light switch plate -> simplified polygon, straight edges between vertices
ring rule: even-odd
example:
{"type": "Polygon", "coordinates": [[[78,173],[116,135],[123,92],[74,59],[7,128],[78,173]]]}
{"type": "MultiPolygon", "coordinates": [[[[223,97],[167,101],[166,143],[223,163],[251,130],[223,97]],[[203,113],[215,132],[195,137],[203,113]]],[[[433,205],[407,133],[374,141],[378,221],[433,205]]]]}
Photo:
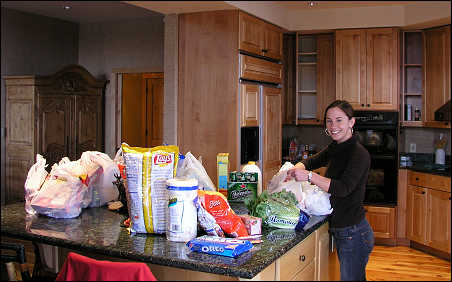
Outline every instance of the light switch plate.
{"type": "Polygon", "coordinates": [[[416,153],[416,143],[410,143],[410,148],[409,149],[410,153],[416,153]]]}

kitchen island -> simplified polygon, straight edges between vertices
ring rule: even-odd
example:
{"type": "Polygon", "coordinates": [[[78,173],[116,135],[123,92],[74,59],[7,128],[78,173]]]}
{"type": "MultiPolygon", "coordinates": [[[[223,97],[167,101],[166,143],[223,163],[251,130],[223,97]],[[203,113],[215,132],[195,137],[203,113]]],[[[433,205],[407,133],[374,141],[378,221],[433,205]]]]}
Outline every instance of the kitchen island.
{"type": "MultiPolygon", "coordinates": [[[[127,216],[109,210],[104,207],[84,209],[78,218],[68,219],[56,219],[40,215],[36,216],[27,216],[24,207],[24,202],[2,206],[1,223],[1,237],[9,237],[43,243],[101,259],[108,259],[114,261],[135,261],[146,262],[158,280],[198,280],[202,279],[223,280],[251,279],[256,280],[280,280],[297,279],[305,277],[309,280],[320,280],[328,269],[328,259],[329,241],[327,216],[312,216],[302,232],[284,229],[269,229],[263,228],[263,243],[255,245],[252,250],[234,258],[191,252],[184,243],[167,241],[165,235],[147,234],[138,234],[130,235],[125,227],[120,226],[127,216]]],[[[64,261],[64,257],[59,260],[61,265],[64,261]]],[[[236,213],[242,213],[233,206],[236,213]]]]}

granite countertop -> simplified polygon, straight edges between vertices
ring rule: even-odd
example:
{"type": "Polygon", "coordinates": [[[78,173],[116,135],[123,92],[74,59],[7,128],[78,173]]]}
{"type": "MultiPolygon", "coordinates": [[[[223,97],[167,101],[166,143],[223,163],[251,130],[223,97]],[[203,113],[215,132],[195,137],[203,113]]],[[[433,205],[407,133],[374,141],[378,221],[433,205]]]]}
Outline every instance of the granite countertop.
{"type": "MultiPolygon", "coordinates": [[[[312,216],[302,232],[284,229],[269,229],[263,228],[263,243],[254,245],[253,249],[235,258],[191,252],[184,243],[168,241],[165,235],[149,234],[141,234],[129,235],[127,230],[120,224],[126,219],[125,215],[110,211],[105,207],[83,209],[81,214],[77,218],[69,219],[56,219],[41,215],[35,216],[27,216],[24,207],[24,202],[1,206],[1,236],[7,236],[44,243],[76,250],[92,252],[109,256],[167,266],[224,275],[251,279],[285,253],[303,240],[328,220],[328,216],[312,216]]],[[[231,206],[238,215],[247,210],[243,206],[231,204],[231,206]]]]}
{"type": "Polygon", "coordinates": [[[404,169],[409,169],[415,171],[427,173],[444,176],[450,177],[451,175],[450,160],[450,156],[446,156],[446,161],[445,165],[439,165],[434,163],[434,154],[418,153],[402,153],[399,155],[409,157],[411,162],[407,165],[402,165],[401,166],[399,162],[399,168],[404,169]]]}

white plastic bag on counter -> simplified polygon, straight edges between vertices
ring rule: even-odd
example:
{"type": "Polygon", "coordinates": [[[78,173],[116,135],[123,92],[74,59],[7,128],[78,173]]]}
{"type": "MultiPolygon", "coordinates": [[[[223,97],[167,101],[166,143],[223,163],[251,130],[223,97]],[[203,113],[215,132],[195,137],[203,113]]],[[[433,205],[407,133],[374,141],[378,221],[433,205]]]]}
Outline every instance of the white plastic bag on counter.
{"type": "Polygon", "coordinates": [[[216,191],[216,187],[211,180],[201,162],[197,159],[194,156],[191,152],[187,152],[182,167],[180,167],[180,173],[178,173],[179,177],[190,178],[194,178],[198,180],[198,185],[200,190],[205,190],[216,191]]]}
{"type": "Polygon", "coordinates": [[[102,206],[111,201],[118,200],[119,192],[117,188],[113,183],[116,179],[114,174],[119,175],[119,170],[117,165],[107,154],[95,151],[84,151],[80,159],[82,166],[87,168],[91,168],[95,166],[99,166],[102,168],[102,172],[98,172],[98,177],[90,180],[89,187],[92,194],[92,200],[89,206],[92,207],[98,207],[102,206]]]}
{"type": "Polygon", "coordinates": [[[50,217],[59,218],[71,218],[76,217],[81,213],[83,201],[88,190],[86,186],[79,177],[76,177],[67,172],[65,168],[62,168],[58,165],[53,167],[50,177],[46,179],[37,196],[33,198],[31,205],[38,213],[46,215],[50,217]]]}
{"type": "Polygon", "coordinates": [[[331,214],[333,210],[331,206],[329,198],[330,198],[330,194],[324,191],[317,186],[309,184],[306,180],[302,182],[303,190],[302,194],[304,199],[300,208],[304,211],[310,215],[326,215],[331,214]]]}
{"type": "Polygon", "coordinates": [[[290,191],[294,193],[298,202],[302,203],[303,199],[301,182],[298,182],[293,179],[289,181],[285,181],[287,174],[287,170],[295,166],[289,162],[286,162],[281,168],[278,173],[273,176],[267,188],[267,189],[270,194],[282,191],[284,188],[286,191],[290,191]]]}
{"type": "Polygon", "coordinates": [[[31,202],[33,198],[37,195],[48,174],[48,172],[44,169],[47,167],[46,163],[46,159],[39,154],[36,154],[36,162],[30,169],[28,173],[27,178],[24,185],[25,191],[25,210],[27,214],[35,214],[36,212],[31,206],[31,202]]]}

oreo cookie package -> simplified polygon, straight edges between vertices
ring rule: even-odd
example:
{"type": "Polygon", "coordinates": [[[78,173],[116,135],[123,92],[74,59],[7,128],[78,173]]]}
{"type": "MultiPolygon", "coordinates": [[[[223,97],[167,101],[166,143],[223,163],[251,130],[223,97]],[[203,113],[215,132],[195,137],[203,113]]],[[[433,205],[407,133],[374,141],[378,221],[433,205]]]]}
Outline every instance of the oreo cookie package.
{"type": "Polygon", "coordinates": [[[233,238],[227,238],[212,236],[205,235],[193,239],[189,241],[186,245],[193,251],[210,254],[220,255],[230,257],[236,257],[245,252],[249,251],[253,247],[252,243],[246,240],[240,240],[233,238]]]}

